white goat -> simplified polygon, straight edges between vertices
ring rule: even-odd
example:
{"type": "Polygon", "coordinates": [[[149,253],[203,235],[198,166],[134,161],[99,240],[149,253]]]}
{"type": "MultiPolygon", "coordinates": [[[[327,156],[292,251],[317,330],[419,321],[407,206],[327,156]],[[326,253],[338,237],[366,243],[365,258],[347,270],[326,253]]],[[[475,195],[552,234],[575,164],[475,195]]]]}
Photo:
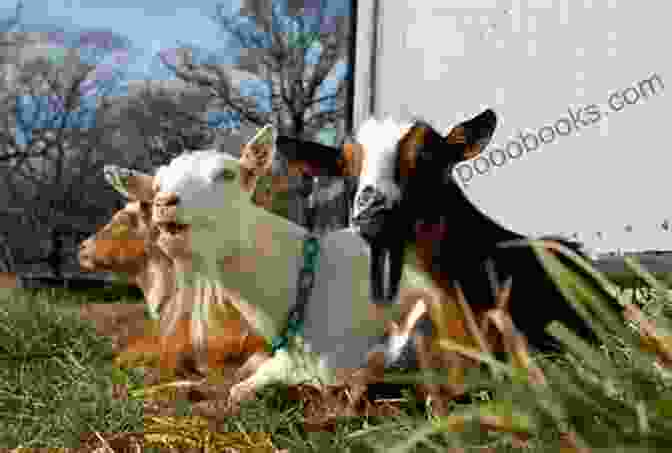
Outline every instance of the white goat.
{"type": "MultiPolygon", "coordinates": [[[[179,278],[178,297],[193,298],[195,292],[208,293],[215,297],[220,287],[235,288],[242,299],[256,308],[247,319],[253,319],[258,330],[270,340],[280,334],[297,294],[297,282],[306,230],[251,203],[250,196],[258,176],[270,165],[274,151],[274,129],[266,126],[248,145],[254,149],[237,160],[222,153],[203,151],[180,156],[158,171],[154,183],[159,192],[154,199],[154,220],[161,230],[157,243],[167,255],[173,257],[179,278]]],[[[369,248],[357,233],[347,229],[326,234],[321,240],[319,261],[310,300],[306,307],[302,339],[294,337],[287,348],[277,351],[271,360],[264,362],[253,375],[233,388],[231,394],[234,401],[251,395],[253,391],[273,382],[298,383],[308,381],[333,384],[337,370],[360,370],[361,384],[380,377],[386,360],[384,352],[372,349],[384,331],[384,318],[371,319],[381,309],[369,304],[369,248]]],[[[416,304],[412,313],[408,314],[404,328],[409,328],[426,310],[425,304],[416,304]]],[[[392,306],[386,313],[388,319],[399,316],[399,306],[392,306]]],[[[406,286],[412,286],[405,277],[406,286]]]]}

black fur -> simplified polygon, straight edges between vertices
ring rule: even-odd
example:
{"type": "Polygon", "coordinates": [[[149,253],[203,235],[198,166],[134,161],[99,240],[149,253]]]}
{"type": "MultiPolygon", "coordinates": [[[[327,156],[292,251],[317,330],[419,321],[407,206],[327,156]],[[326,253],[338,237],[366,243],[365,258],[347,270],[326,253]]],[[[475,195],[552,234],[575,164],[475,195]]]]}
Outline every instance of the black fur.
{"type": "MultiPolygon", "coordinates": [[[[470,202],[456,182],[442,176],[456,163],[463,148],[461,144],[447,144],[441,136],[426,123],[418,122],[414,127],[426,128],[423,143],[418,147],[417,175],[402,184],[403,200],[400,208],[403,213],[401,217],[433,223],[445,218],[446,230],[438,245],[433,263],[437,271],[445,272],[453,282],[458,281],[464,292],[467,302],[473,305],[492,305],[494,300],[485,263],[491,259],[501,284],[510,276],[513,282],[509,305],[512,318],[516,327],[526,335],[531,346],[543,351],[558,351],[560,347],[556,340],[543,331],[551,321],[558,320],[588,341],[596,342],[597,338],[589,327],[562,295],[545,271],[531,247],[523,246],[508,248],[497,247],[502,242],[525,239],[522,235],[509,231],[484,214],[470,202]]],[[[557,237],[546,239],[554,239],[580,254],[580,245],[557,237]]],[[[584,276],[589,277],[561,254],[560,260],[584,276]]],[[[614,309],[619,307],[618,303],[612,299],[614,309]]],[[[595,281],[594,288],[600,288],[595,281]]]]}

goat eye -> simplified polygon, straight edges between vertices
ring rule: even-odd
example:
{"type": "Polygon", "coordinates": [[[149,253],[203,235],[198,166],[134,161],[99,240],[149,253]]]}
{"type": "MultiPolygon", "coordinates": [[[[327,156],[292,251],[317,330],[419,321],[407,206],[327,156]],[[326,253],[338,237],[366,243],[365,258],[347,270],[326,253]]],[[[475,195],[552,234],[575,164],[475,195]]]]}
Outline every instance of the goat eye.
{"type": "Polygon", "coordinates": [[[168,222],[162,225],[163,229],[172,235],[181,233],[185,231],[188,227],[188,225],[184,224],[180,224],[176,222],[168,222]]]}
{"type": "Polygon", "coordinates": [[[218,178],[221,178],[227,181],[231,181],[235,179],[236,175],[236,172],[232,170],[228,169],[223,169],[221,173],[219,174],[218,178]]]}

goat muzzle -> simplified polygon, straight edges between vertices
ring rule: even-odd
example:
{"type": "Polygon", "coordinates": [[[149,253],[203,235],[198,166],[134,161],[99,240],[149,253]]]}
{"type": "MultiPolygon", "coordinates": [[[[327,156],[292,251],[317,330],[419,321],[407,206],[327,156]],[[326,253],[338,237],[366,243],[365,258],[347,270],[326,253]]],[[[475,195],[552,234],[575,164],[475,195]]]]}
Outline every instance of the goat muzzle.
{"type": "Polygon", "coordinates": [[[177,207],[179,203],[179,198],[175,193],[169,192],[162,192],[157,194],[154,201],[152,209],[152,221],[158,225],[176,223],[177,215],[177,207]]]}

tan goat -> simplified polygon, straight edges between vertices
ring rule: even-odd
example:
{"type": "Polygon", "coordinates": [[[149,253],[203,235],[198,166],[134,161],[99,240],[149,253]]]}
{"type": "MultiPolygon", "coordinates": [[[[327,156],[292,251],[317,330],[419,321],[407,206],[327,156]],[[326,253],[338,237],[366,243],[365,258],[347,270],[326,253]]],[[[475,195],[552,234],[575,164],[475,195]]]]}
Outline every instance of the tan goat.
{"type": "MultiPolygon", "coordinates": [[[[156,233],[151,224],[151,203],[130,200],[125,207],[115,213],[109,223],[94,235],[82,242],[79,251],[79,260],[81,268],[86,271],[108,271],[126,274],[129,283],[138,286],[143,292],[150,311],[159,319],[159,337],[150,330],[144,335],[130,340],[124,354],[159,354],[162,370],[181,370],[188,360],[193,358],[193,342],[194,334],[190,320],[190,313],[176,313],[182,309],[174,303],[175,289],[174,267],[172,261],[155,245],[156,233]],[[170,327],[166,319],[177,319],[170,327]]],[[[227,300],[222,304],[226,310],[219,310],[227,316],[217,319],[221,328],[216,336],[208,328],[207,343],[207,368],[219,368],[223,362],[247,357],[266,348],[264,339],[252,333],[249,324],[227,300]]],[[[202,373],[208,372],[204,365],[197,362],[195,368],[202,373]]]]}

